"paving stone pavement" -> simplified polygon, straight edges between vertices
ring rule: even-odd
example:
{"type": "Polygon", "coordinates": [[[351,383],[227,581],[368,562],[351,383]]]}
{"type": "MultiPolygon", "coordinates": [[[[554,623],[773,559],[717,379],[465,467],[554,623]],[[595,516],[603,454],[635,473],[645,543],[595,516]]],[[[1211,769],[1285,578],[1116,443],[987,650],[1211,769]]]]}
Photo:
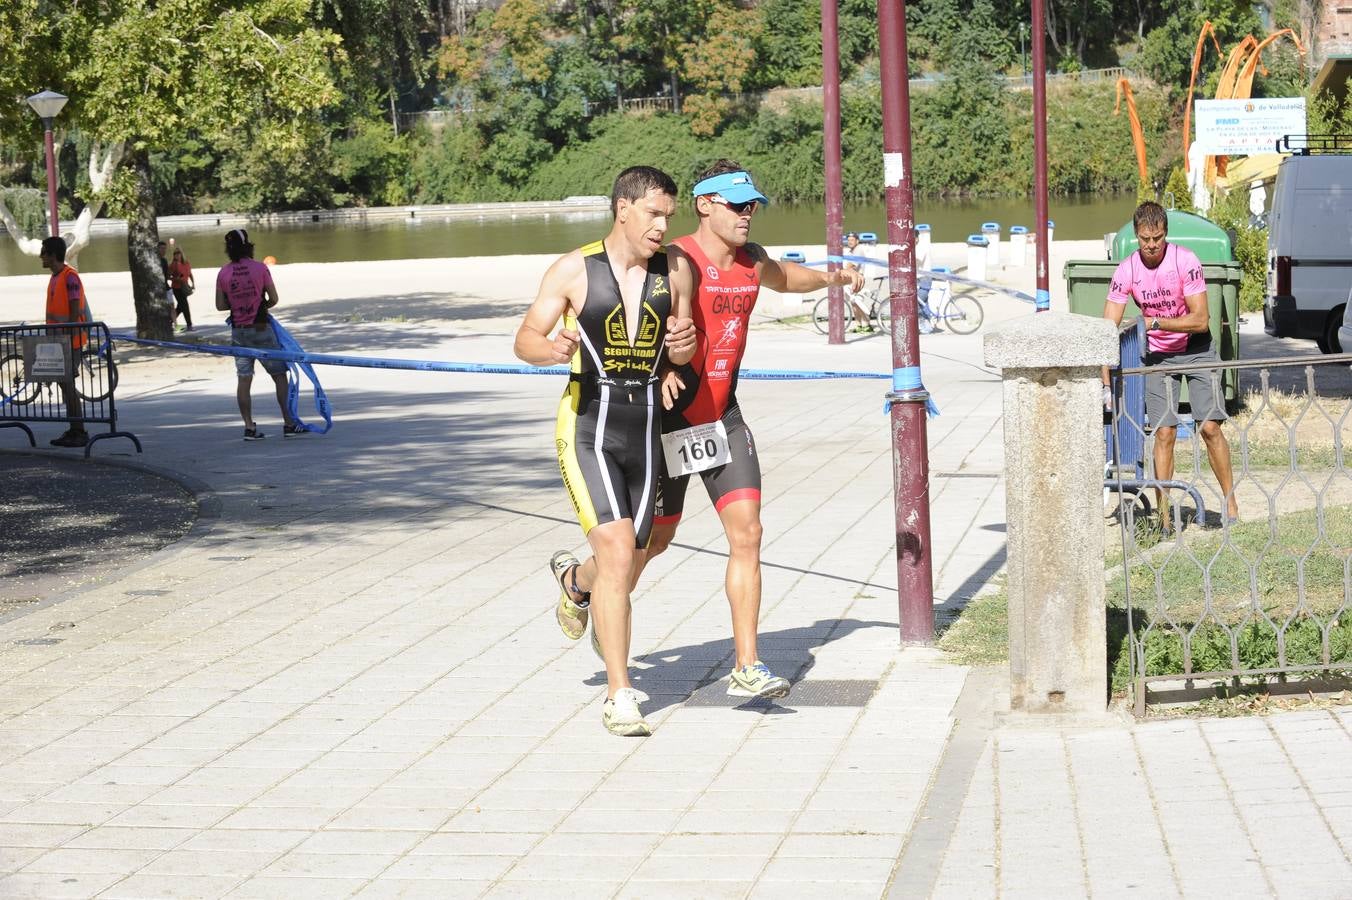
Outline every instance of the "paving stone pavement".
{"type": "Polygon", "coordinates": [[[1083,896],[1347,898],[1352,895],[1352,780],[1346,764],[1352,756],[1352,710],[1340,708],[1250,718],[1167,720],[1082,731],[1001,727],[987,741],[930,895],[936,897],[1012,897],[1083,896]]]}
{"type": "MultiPolygon", "coordinates": [[[[554,624],[549,552],[586,546],[558,480],[551,435],[559,378],[323,369],[338,421],[330,435],[284,441],[260,388],[254,407],[271,440],[241,442],[228,360],[201,374],[124,365],[119,397],[122,424],[145,442],[144,463],[209,485],[220,517],[136,567],[0,625],[0,897],[753,897],[882,895],[953,726],[951,711],[967,673],[928,649],[899,650],[885,380],[744,382],[739,392],[763,454],[766,528],[762,657],[802,684],[866,683],[857,705],[740,705],[720,694],[731,658],[721,527],[702,492],[693,492],[677,545],[653,564],[636,596],[634,661],[656,734],[645,740],[613,738],[599,723],[605,678],[585,641],[570,644],[554,624]]],[[[998,380],[977,364],[980,337],[939,336],[929,372],[945,414],[933,422],[937,603],[971,595],[1002,560],[1003,493],[998,476],[998,380]]],[[[510,319],[465,328],[432,326],[395,343],[387,326],[301,332],[311,350],[464,360],[510,360],[510,319]]],[[[748,366],[890,370],[889,349],[878,337],[835,349],[805,329],[768,325],[755,330],[748,366]]],[[[104,444],[96,455],[108,460],[131,452],[104,444]]]]}
{"type": "MultiPolygon", "coordinates": [[[[802,684],[877,682],[863,706],[714,704],[731,658],[721,528],[702,493],[693,490],[677,545],[650,567],[636,596],[634,660],[655,735],[643,740],[612,738],[599,724],[604,678],[586,643],[570,644],[554,625],[550,551],[585,546],[556,475],[551,433],[558,378],[323,369],[339,422],[331,435],[284,441],[262,396],[256,407],[274,439],[241,443],[228,361],[205,373],[126,367],[119,397],[123,423],[145,441],[144,463],[208,484],[220,517],[140,565],[0,625],[0,897],[785,897],[880,898],[907,879],[935,896],[1134,894],[1348,896],[1348,718],[1343,712],[1075,732],[989,724],[999,691],[975,680],[987,712],[957,716],[969,673],[930,650],[897,648],[890,454],[879,380],[744,382],[738,389],[765,466],[763,657],[802,684]],[[917,825],[929,826],[938,842],[907,852],[917,825]],[[967,764],[952,749],[975,747],[967,764]]],[[[980,365],[980,336],[924,338],[924,372],[943,414],[930,421],[936,608],[951,611],[979,590],[1005,561],[998,378],[980,365]]],[[[484,361],[509,360],[511,321],[491,318],[453,325],[317,327],[298,336],[314,351],[484,361]]],[[[753,331],[747,366],[889,371],[888,344],[875,337],[834,349],[803,329],[762,325],[753,331]]]]}

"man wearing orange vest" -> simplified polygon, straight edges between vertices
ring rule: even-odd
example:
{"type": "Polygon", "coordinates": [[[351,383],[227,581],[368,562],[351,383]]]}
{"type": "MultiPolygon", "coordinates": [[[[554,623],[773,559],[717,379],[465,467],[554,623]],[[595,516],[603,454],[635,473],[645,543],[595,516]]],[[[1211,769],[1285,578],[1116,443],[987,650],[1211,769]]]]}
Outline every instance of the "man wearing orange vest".
{"type": "MultiPolygon", "coordinates": [[[[40,257],[42,266],[52,272],[47,290],[46,307],[46,324],[51,325],[65,325],[92,321],[81,279],[76,271],[65,264],[67,245],[61,237],[48,237],[41,245],[40,257]]],[[[69,430],[49,443],[59,447],[83,447],[89,442],[83,421],[83,410],[72,379],[61,383],[69,422],[69,430]]],[[[62,329],[68,336],[71,350],[80,351],[87,343],[87,329],[62,329]]]]}

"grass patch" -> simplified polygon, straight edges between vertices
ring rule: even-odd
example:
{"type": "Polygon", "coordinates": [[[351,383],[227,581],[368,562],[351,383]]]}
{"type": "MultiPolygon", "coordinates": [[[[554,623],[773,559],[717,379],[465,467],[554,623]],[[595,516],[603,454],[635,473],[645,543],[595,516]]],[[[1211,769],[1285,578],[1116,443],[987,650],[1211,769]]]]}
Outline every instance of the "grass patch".
{"type": "Polygon", "coordinates": [[[1182,535],[1144,553],[1140,546],[1133,548],[1128,565],[1107,582],[1107,603],[1112,608],[1125,609],[1129,586],[1134,609],[1146,604],[1149,614],[1181,623],[1215,622],[1234,627],[1262,614],[1282,621],[1303,613],[1332,615],[1344,604],[1344,572],[1352,555],[1352,507],[1336,506],[1323,510],[1321,536],[1319,510],[1302,510],[1268,520],[1241,523],[1230,528],[1228,538],[1221,530],[1203,531],[1188,529],[1182,535]],[[1211,595],[1208,609],[1203,573],[1208,575],[1211,595]],[[1304,584],[1304,602],[1301,606],[1297,585],[1304,584]]]}
{"type": "MultiPolygon", "coordinates": [[[[1323,664],[1323,643],[1327,634],[1331,670],[1352,672],[1352,608],[1344,608],[1344,573],[1352,567],[1352,507],[1338,506],[1323,510],[1323,537],[1319,533],[1319,511],[1311,509],[1231,527],[1228,542],[1221,531],[1190,530],[1146,551],[1136,546],[1129,565],[1107,581],[1107,661],[1114,695],[1123,695],[1130,686],[1130,638],[1126,608],[1128,577],[1133,604],[1131,625],[1143,649],[1145,675],[1169,675],[1183,672],[1188,658],[1193,672],[1323,664]],[[1209,567],[1210,607],[1203,591],[1203,573],[1209,567]],[[1304,582],[1304,600],[1296,586],[1304,582]]],[[[998,663],[1007,660],[1009,603],[1003,582],[996,591],[969,602],[938,642],[956,663],[976,665],[998,663]]],[[[1229,698],[1227,708],[1277,709],[1299,700],[1260,700],[1261,691],[1248,698],[1229,698]]],[[[1292,673],[1288,681],[1314,676],[1309,673],[1292,673]]]]}
{"type": "Polygon", "coordinates": [[[1008,605],[1007,590],[1002,578],[998,590],[972,599],[963,609],[958,617],[944,632],[938,642],[939,648],[951,655],[956,663],[976,666],[1000,663],[1008,660],[1008,605]]]}

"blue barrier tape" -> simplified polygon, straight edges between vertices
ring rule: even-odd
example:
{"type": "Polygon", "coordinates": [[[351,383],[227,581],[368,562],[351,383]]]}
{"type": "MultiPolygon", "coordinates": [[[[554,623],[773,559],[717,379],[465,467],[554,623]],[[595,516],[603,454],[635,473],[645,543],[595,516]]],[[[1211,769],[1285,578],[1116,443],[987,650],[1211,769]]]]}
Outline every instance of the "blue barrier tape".
{"type": "MultiPolygon", "coordinates": [[[[895,368],[892,377],[894,392],[914,390],[924,390],[920,367],[916,366],[895,368]]],[[[939,411],[932,397],[926,399],[927,417],[932,418],[938,416],[939,411]]],[[[884,413],[889,415],[893,400],[887,400],[884,404],[884,413]]]]}
{"type": "MultiPolygon", "coordinates": [[[[297,427],[304,431],[325,434],[332,428],[332,409],[326,394],[313,368],[309,363],[287,362],[288,378],[287,401],[289,415],[297,427]],[[300,374],[305,375],[311,383],[315,406],[324,420],[324,426],[307,423],[299,416],[300,374]]],[[[295,352],[303,352],[302,347],[281,324],[275,317],[270,317],[270,324],[280,346],[285,350],[295,352]]]]}
{"type": "MultiPolygon", "coordinates": [[[[568,375],[569,369],[563,366],[539,367],[528,365],[454,362],[415,359],[409,360],[312,353],[287,350],[259,350],[241,347],[173,342],[139,338],[133,335],[113,334],[113,340],[178,350],[186,350],[224,356],[240,356],[261,359],[281,360],[289,363],[406,370],[483,374],[568,375]]],[[[766,380],[879,379],[892,377],[884,373],[853,371],[815,370],[744,369],[739,372],[739,379],[766,380]]]]}
{"type": "Polygon", "coordinates": [[[890,264],[885,260],[878,260],[866,257],[851,255],[828,255],[825,259],[799,263],[809,267],[820,267],[832,262],[840,263],[845,262],[864,264],[885,268],[890,264]]]}
{"type": "Polygon", "coordinates": [[[1035,306],[1038,311],[1046,310],[1050,310],[1050,296],[1049,291],[1038,288],[1035,301],[1035,306]]]}

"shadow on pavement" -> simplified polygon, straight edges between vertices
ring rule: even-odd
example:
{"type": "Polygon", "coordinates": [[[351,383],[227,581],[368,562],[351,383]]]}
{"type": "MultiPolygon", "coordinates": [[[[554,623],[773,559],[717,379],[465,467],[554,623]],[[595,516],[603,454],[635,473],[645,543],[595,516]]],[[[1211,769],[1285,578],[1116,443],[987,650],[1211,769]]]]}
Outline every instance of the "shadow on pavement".
{"type": "MultiPolygon", "coordinates": [[[[643,706],[644,714],[650,714],[686,702],[698,691],[720,682],[732,668],[733,646],[731,636],[698,644],[668,648],[632,657],[631,684],[651,698],[643,706]]],[[[759,633],[758,640],[761,659],[776,673],[796,684],[805,679],[817,661],[811,651],[865,628],[885,627],[896,630],[896,622],[839,619],[817,621],[811,625],[759,633]]],[[[751,700],[726,696],[726,706],[769,714],[782,714],[793,711],[793,698],[791,694],[782,700],[751,700]]],[[[604,669],[584,681],[589,686],[606,685],[604,669]]]]}
{"type": "Polygon", "coordinates": [[[0,578],[5,586],[0,596],[0,617],[39,600],[54,590],[66,590],[115,573],[127,564],[156,551],[186,534],[199,516],[195,498],[177,483],[137,468],[109,465],[53,453],[36,454],[4,452],[0,472],[0,578]]]}

